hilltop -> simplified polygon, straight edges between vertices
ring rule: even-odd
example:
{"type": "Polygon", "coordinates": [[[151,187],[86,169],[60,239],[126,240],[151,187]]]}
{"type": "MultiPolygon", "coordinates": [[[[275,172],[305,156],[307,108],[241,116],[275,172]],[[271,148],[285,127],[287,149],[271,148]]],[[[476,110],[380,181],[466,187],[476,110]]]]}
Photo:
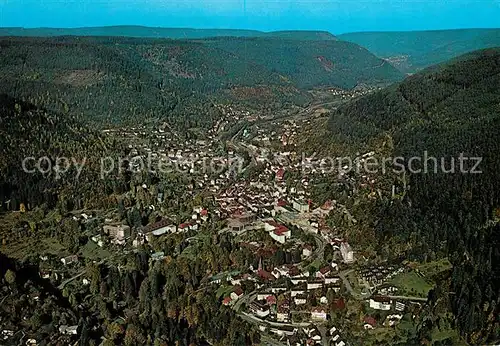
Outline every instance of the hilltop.
{"type": "Polygon", "coordinates": [[[315,40],[319,41],[332,40],[338,40],[335,36],[329,32],[325,31],[316,31],[294,30],[290,30],[288,31],[276,31],[272,32],[264,33],[260,35],[255,35],[255,37],[272,37],[285,39],[300,40],[315,40]]]}
{"type": "Polygon", "coordinates": [[[414,73],[426,67],[443,62],[463,54],[480,49],[489,48],[500,46],[500,29],[458,29],[456,30],[418,31],[400,32],[367,32],[349,33],[338,35],[338,39],[356,43],[366,48],[379,57],[386,59],[403,72],[408,73],[414,73]]]}
{"type": "Polygon", "coordinates": [[[20,28],[16,27],[0,28],[0,36],[17,36],[40,37],[67,36],[116,36],[146,38],[194,39],[217,37],[277,37],[298,40],[335,40],[336,38],[331,33],[323,31],[286,31],[266,32],[254,30],[234,29],[210,29],[176,28],[151,27],[141,26],[105,26],[103,27],[60,28],[20,28]]]}

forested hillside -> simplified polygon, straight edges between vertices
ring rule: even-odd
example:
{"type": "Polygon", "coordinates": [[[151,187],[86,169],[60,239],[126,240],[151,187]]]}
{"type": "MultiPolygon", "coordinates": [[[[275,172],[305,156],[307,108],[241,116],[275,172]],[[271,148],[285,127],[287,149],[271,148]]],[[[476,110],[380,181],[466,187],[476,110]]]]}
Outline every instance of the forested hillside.
{"type": "MultiPolygon", "coordinates": [[[[455,321],[463,336],[472,344],[487,344],[499,341],[500,271],[500,235],[499,231],[500,211],[500,49],[477,51],[447,64],[430,69],[409,78],[402,83],[350,103],[332,114],[329,123],[330,134],[328,140],[349,145],[359,149],[375,148],[385,156],[406,158],[406,165],[411,157],[422,157],[427,150],[429,156],[445,159],[444,168],[449,171],[451,167],[451,157],[455,158],[455,173],[433,173],[434,167],[431,160],[428,173],[399,175],[385,187],[390,191],[390,185],[395,183],[397,196],[383,197],[359,203],[364,206],[354,216],[361,222],[355,227],[371,229],[381,247],[395,239],[407,246],[406,257],[418,259],[448,257],[454,266],[449,282],[450,292],[438,291],[433,293],[429,310],[422,323],[420,334],[425,335],[440,323],[443,312],[443,302],[447,302],[455,315],[455,321]],[[481,174],[460,173],[458,159],[462,152],[465,157],[483,157],[479,167],[481,174]]],[[[463,167],[470,172],[475,161],[469,160],[463,167]]],[[[383,176],[379,176],[380,182],[388,179],[383,176]]]]}
{"type": "MultiPolygon", "coordinates": [[[[170,41],[149,45],[133,39],[72,39],[68,38],[54,39],[29,39],[4,40],[1,44],[0,65],[2,80],[1,91],[15,97],[24,99],[34,104],[45,106],[60,113],[69,113],[102,123],[113,123],[135,119],[139,115],[143,120],[174,115],[177,108],[186,107],[207,101],[206,94],[228,85],[229,79],[225,71],[218,68],[216,60],[210,64],[199,64],[199,60],[209,55],[200,43],[182,43],[174,44],[170,41]]],[[[247,83],[270,81],[270,73],[254,68],[253,79],[247,83]]],[[[234,67],[229,55],[219,51],[219,66],[223,61],[228,69],[234,67]]],[[[243,66],[239,66],[240,80],[250,70],[243,66]]],[[[181,123],[183,114],[176,114],[175,120],[181,123]]]]}
{"type": "MultiPolygon", "coordinates": [[[[17,261],[0,253],[0,289],[0,323],[6,330],[23,330],[8,340],[10,346],[19,344],[29,336],[36,338],[39,344],[54,345],[75,345],[75,338],[78,345],[214,345],[256,345],[260,343],[260,335],[251,325],[238,318],[232,309],[221,308],[221,300],[214,285],[201,285],[207,273],[216,265],[225,271],[229,267],[231,254],[238,250],[227,236],[222,236],[219,243],[210,242],[202,247],[194,259],[168,257],[165,261],[154,261],[149,251],[140,250],[122,257],[115,265],[90,262],[82,268],[92,281],[91,285],[79,285],[70,289],[58,289],[51,280],[39,278],[39,257],[28,253],[24,261],[17,261]],[[77,337],[59,332],[60,326],[76,326],[78,331],[77,337]]],[[[76,223],[67,220],[57,225],[57,233],[60,238],[71,237],[86,239],[76,223]]],[[[61,261],[50,254],[43,265],[58,266],[61,261]]],[[[176,239],[170,238],[166,245],[174,253],[176,239]]]]}
{"type": "Polygon", "coordinates": [[[398,32],[370,32],[350,33],[339,35],[339,39],[356,43],[366,48],[379,57],[388,59],[391,63],[403,72],[408,73],[413,73],[431,65],[437,64],[458,56],[465,53],[480,49],[496,47],[500,45],[500,29],[460,29],[458,30],[424,31],[398,32]]]}
{"type": "Polygon", "coordinates": [[[174,125],[181,127],[204,127],[220,116],[211,106],[217,97],[231,95],[220,91],[229,91],[236,87],[265,87],[273,97],[264,100],[266,107],[279,109],[288,104],[306,104],[309,96],[298,88],[329,85],[351,88],[360,83],[388,83],[402,77],[396,70],[360,47],[349,43],[330,41],[299,41],[275,39],[241,40],[232,38],[198,41],[151,40],[129,38],[61,37],[57,38],[5,38],[0,41],[0,92],[61,113],[69,113],[102,124],[116,123],[137,119],[167,119],[174,125]],[[207,111],[203,118],[199,116],[200,107],[207,111]]]}
{"type": "Polygon", "coordinates": [[[297,42],[289,40],[280,40],[257,38],[248,39],[226,38],[224,39],[214,39],[205,41],[210,45],[239,56],[246,62],[252,62],[265,67],[271,71],[278,73],[291,82],[301,88],[309,88],[324,85],[333,85],[343,88],[352,88],[359,84],[364,83],[372,84],[393,82],[401,79],[401,74],[387,62],[377,58],[364,48],[348,42],[334,41],[297,42]]]}
{"type": "MultiPolygon", "coordinates": [[[[0,95],[0,201],[9,201],[8,205],[1,205],[0,210],[19,210],[22,201],[27,207],[45,204],[47,208],[59,207],[63,210],[70,210],[74,208],[82,208],[86,205],[98,205],[101,197],[96,193],[103,190],[102,182],[97,181],[99,160],[104,153],[111,154],[111,146],[106,144],[100,134],[90,129],[68,114],[60,114],[42,109],[28,103],[13,99],[5,95],[0,95]],[[56,170],[57,157],[74,158],[80,165],[84,163],[85,167],[79,175],[76,166],[71,162],[71,168],[64,172],[56,170]],[[24,166],[33,173],[24,172],[23,160],[28,157],[32,157],[24,166]],[[37,161],[43,157],[47,157],[42,161],[37,161]]],[[[67,166],[60,162],[61,170],[67,166]]]]}

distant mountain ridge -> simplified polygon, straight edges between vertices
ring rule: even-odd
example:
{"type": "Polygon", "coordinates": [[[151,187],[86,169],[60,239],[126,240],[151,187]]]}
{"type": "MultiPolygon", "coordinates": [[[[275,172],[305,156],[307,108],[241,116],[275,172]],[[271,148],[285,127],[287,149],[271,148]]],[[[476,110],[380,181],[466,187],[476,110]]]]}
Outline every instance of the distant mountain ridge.
{"type": "Polygon", "coordinates": [[[18,27],[0,28],[0,36],[24,36],[41,37],[64,36],[117,36],[132,37],[155,38],[186,39],[200,39],[214,37],[273,37],[285,39],[300,40],[336,40],[336,37],[327,31],[303,31],[297,30],[266,32],[254,30],[236,29],[204,29],[182,28],[147,27],[145,26],[107,26],[103,27],[60,28],[22,28],[18,27]]]}
{"type": "Polygon", "coordinates": [[[398,32],[363,32],[349,33],[338,35],[338,39],[356,43],[366,48],[379,57],[386,59],[401,71],[407,73],[414,73],[426,67],[443,62],[463,54],[480,49],[500,47],[500,29],[492,29],[466,29],[398,32]]]}

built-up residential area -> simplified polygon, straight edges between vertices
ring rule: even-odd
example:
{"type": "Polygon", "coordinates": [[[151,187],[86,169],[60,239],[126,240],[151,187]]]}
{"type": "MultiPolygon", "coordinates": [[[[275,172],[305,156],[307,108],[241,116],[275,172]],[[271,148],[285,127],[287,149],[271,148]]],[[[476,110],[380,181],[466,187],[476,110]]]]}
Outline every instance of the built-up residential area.
{"type": "MultiPolygon", "coordinates": [[[[128,143],[130,169],[138,175],[145,169],[163,174],[181,175],[186,182],[181,195],[192,200],[187,206],[155,181],[137,183],[131,191],[146,201],[158,217],[144,226],[132,227],[114,212],[101,219],[89,211],[74,216],[75,221],[86,223],[99,219],[101,226],[90,238],[97,248],[115,253],[129,254],[173,235],[184,235],[188,245],[202,240],[209,225],[216,227],[217,234],[228,234],[253,261],[246,267],[207,275],[202,285],[216,285],[222,308],[234,310],[241,318],[254,325],[267,343],[279,345],[348,345],[358,331],[352,329],[353,324],[361,331],[390,328],[400,323],[406,313],[417,311],[427,298],[422,292],[407,292],[398,277],[423,275],[406,262],[371,264],[357,248],[357,244],[347,237],[341,228],[329,221],[330,213],[341,213],[350,218],[348,210],[336,200],[330,199],[320,204],[314,198],[312,188],[316,182],[331,173],[324,168],[324,159],[297,153],[295,149],[302,133],[310,124],[310,119],[285,115],[277,121],[262,118],[247,111],[238,111],[232,106],[220,106],[226,116],[216,123],[205,139],[187,139],[164,125],[150,132],[146,127],[126,128],[103,131],[108,135],[128,143]],[[224,141],[219,140],[221,133],[236,127],[224,141]],[[238,127],[243,122],[247,125],[238,127]]],[[[85,286],[92,280],[74,266],[80,259],[73,254],[60,259],[63,270],[45,267],[39,272],[44,279],[59,274],[60,287],[81,280],[85,286]]],[[[338,178],[366,188],[376,182],[368,175],[353,176],[348,171],[340,173],[338,178]]],[[[163,261],[172,256],[179,256],[189,250],[189,246],[173,254],[151,250],[151,261],[163,261]]],[[[370,152],[360,154],[353,159],[358,163],[375,154],[370,152]]],[[[63,333],[73,333],[77,329],[62,325],[63,333]]],[[[321,116],[321,110],[312,109],[314,116],[321,116]]],[[[104,174],[116,174],[111,169],[104,174]]]]}

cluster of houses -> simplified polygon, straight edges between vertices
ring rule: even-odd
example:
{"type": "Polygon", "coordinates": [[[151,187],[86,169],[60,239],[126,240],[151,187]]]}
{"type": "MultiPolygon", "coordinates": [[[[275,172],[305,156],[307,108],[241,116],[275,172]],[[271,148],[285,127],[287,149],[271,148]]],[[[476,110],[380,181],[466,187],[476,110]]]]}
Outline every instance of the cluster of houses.
{"type": "MultiPolygon", "coordinates": [[[[132,243],[134,247],[138,247],[146,242],[150,242],[154,237],[159,237],[168,234],[181,233],[185,233],[189,231],[197,231],[202,223],[209,221],[209,214],[208,210],[200,206],[193,207],[193,213],[191,219],[178,225],[173,223],[167,219],[163,219],[138,229],[136,233],[135,238],[132,243]]],[[[132,237],[131,227],[120,222],[114,222],[111,220],[106,220],[102,228],[102,234],[98,234],[91,237],[91,240],[96,243],[99,247],[103,247],[109,240],[111,244],[120,245],[125,245],[128,240],[132,237]]]]}
{"type": "Polygon", "coordinates": [[[279,126],[276,126],[275,129],[271,130],[263,126],[256,125],[252,131],[252,133],[248,132],[244,134],[244,138],[259,146],[266,147],[272,146],[274,144],[278,143],[284,147],[290,147],[297,146],[297,137],[300,127],[296,120],[292,119],[286,119],[279,122],[279,126]]]}
{"type": "Polygon", "coordinates": [[[322,268],[312,275],[307,271],[301,271],[297,266],[289,265],[283,266],[274,268],[269,274],[261,269],[257,269],[256,273],[263,284],[261,290],[259,290],[255,300],[249,306],[250,312],[255,314],[255,316],[261,318],[265,317],[269,320],[283,323],[291,321],[291,311],[309,311],[311,321],[327,321],[327,307],[328,301],[326,294],[330,289],[337,293],[341,290],[342,279],[337,275],[337,266],[333,267],[329,266],[322,268]],[[289,285],[273,285],[273,282],[285,278],[289,285]]]}
{"type": "Polygon", "coordinates": [[[246,120],[252,122],[258,120],[260,117],[250,113],[250,111],[246,110],[239,109],[239,108],[229,104],[217,104],[216,106],[222,115],[214,124],[208,131],[207,135],[209,138],[213,137],[222,132],[227,131],[230,127],[236,123],[241,120],[246,120]]]}
{"type": "Polygon", "coordinates": [[[365,316],[364,321],[364,329],[373,329],[378,326],[382,325],[386,327],[391,327],[399,323],[403,316],[404,312],[407,307],[407,304],[401,301],[392,299],[386,296],[373,296],[368,300],[368,304],[371,309],[380,311],[384,313],[381,317],[384,322],[382,323],[378,323],[374,316],[365,316]]]}
{"type": "Polygon", "coordinates": [[[356,98],[362,96],[379,89],[380,88],[374,87],[366,87],[366,86],[362,88],[356,88],[352,90],[345,90],[336,88],[332,88],[328,89],[328,91],[331,95],[336,96],[342,99],[343,100],[350,100],[348,99],[356,98]]]}
{"type": "MultiPolygon", "coordinates": [[[[163,124],[156,130],[151,131],[143,127],[105,130],[105,133],[115,136],[120,136],[130,141],[127,161],[132,172],[151,171],[168,172],[172,171],[191,177],[191,183],[186,186],[192,193],[199,190],[207,190],[214,194],[219,193],[223,186],[227,186],[230,180],[241,168],[242,158],[231,151],[221,152],[221,142],[214,139],[217,133],[209,131],[206,139],[185,139],[170,128],[167,124],[163,124]]],[[[160,191],[149,191],[160,205],[164,200],[164,193],[160,191]]],[[[125,161],[125,157],[122,162],[114,164],[115,171],[125,161]]],[[[149,186],[143,186],[144,190],[149,190],[149,186]]]]}
{"type": "MultiPolygon", "coordinates": [[[[83,264],[82,260],[79,256],[74,254],[60,257],[59,256],[50,254],[51,255],[40,255],[39,257],[40,261],[38,265],[38,274],[41,279],[50,280],[53,284],[57,284],[75,275],[80,272],[83,264]]],[[[38,300],[38,295],[33,292],[32,300],[38,300]]]]}
{"type": "Polygon", "coordinates": [[[291,146],[296,146],[296,136],[298,135],[300,126],[295,119],[284,119],[281,121],[279,120],[273,123],[273,128],[271,129],[265,126],[255,125],[252,130],[245,133],[243,137],[247,140],[257,145],[260,145],[267,148],[273,144],[278,143],[284,147],[291,146]]]}
{"type": "Polygon", "coordinates": [[[309,311],[311,321],[327,321],[328,301],[326,294],[330,289],[337,293],[341,290],[342,281],[338,274],[338,265],[334,264],[320,269],[312,276],[308,271],[304,271],[293,265],[285,265],[274,268],[269,272],[264,270],[261,263],[258,268],[247,274],[234,273],[223,276],[217,276],[212,278],[211,282],[217,284],[229,283],[234,286],[232,292],[223,298],[223,305],[233,305],[243,294],[241,283],[246,280],[254,281],[259,288],[256,295],[249,300],[248,307],[249,313],[260,319],[285,323],[291,321],[291,314],[293,310],[309,311]],[[288,284],[275,285],[275,281],[283,282],[284,277],[288,284]]]}
{"type": "MultiPolygon", "coordinates": [[[[247,129],[240,130],[242,137],[253,141],[240,145],[250,152],[253,161],[261,164],[259,170],[244,179],[235,180],[231,171],[212,172],[207,170],[207,161],[217,158],[220,152],[217,141],[211,140],[241,119],[252,120],[249,112],[238,111],[230,106],[219,106],[224,116],[208,131],[207,140],[182,140],[168,133],[165,126],[149,134],[141,129],[134,129],[126,135],[142,137],[147,144],[137,144],[130,148],[130,154],[151,160],[153,164],[166,159],[191,177],[191,184],[187,189],[212,193],[216,205],[208,209],[194,207],[191,219],[179,225],[164,219],[132,232],[129,226],[119,223],[107,222],[103,227],[103,233],[92,238],[100,247],[109,239],[112,244],[125,245],[131,238],[135,247],[164,235],[198,230],[201,224],[208,221],[211,215],[218,220],[227,220],[227,231],[238,233],[264,229],[277,246],[295,244],[296,239],[292,238],[292,225],[322,238],[340,254],[344,263],[349,264],[354,262],[354,252],[346,240],[333,237],[330,229],[326,226],[325,217],[336,206],[333,201],[313,210],[311,200],[310,177],[302,175],[303,165],[302,158],[292,151],[285,151],[295,144],[298,126],[295,121],[287,121],[282,128],[273,133],[257,127],[258,133],[252,137],[247,129]],[[271,154],[270,148],[275,141],[284,148],[281,152],[271,154]]],[[[251,268],[249,273],[210,278],[212,283],[224,285],[231,282],[232,288],[222,299],[222,305],[233,306],[244,296],[242,282],[246,280],[255,281],[257,293],[245,300],[246,313],[264,322],[273,323],[291,323],[293,312],[307,313],[310,323],[323,322],[328,319],[329,304],[327,296],[328,291],[340,292],[342,285],[336,262],[311,274],[298,266],[290,265],[264,269],[261,263],[257,269],[251,268]]],[[[285,336],[291,340],[298,335],[296,328],[271,326],[268,330],[280,337],[285,336]]],[[[300,339],[304,338],[310,343],[322,344],[323,340],[316,328],[302,330],[300,339]]],[[[226,151],[219,163],[227,168],[239,156],[231,149],[226,151]]],[[[328,334],[330,344],[341,346],[346,345],[337,330],[333,327],[328,334]]],[[[302,258],[307,258],[314,253],[314,245],[297,242],[301,247],[302,258]]],[[[160,252],[152,255],[152,260],[160,260],[166,256],[160,252]]],[[[164,198],[163,193],[159,192],[154,197],[161,205],[164,198]]],[[[148,187],[141,186],[144,191],[154,191],[148,187]]]]}
{"type": "MultiPolygon", "coordinates": [[[[190,219],[179,224],[163,219],[133,231],[130,226],[107,219],[101,233],[90,237],[100,248],[107,243],[123,246],[133,240],[132,244],[136,247],[165,235],[196,231],[213,216],[227,221],[227,230],[236,233],[263,229],[278,246],[295,242],[292,236],[292,225],[320,237],[340,255],[344,264],[351,264],[355,262],[354,250],[345,239],[336,237],[326,225],[325,218],[336,206],[335,202],[329,202],[313,210],[311,200],[311,177],[303,174],[304,162],[311,167],[310,173],[326,174],[324,159],[302,158],[289,149],[297,143],[298,126],[295,120],[286,121],[280,130],[273,131],[255,126],[258,134],[250,134],[248,129],[241,130],[243,137],[252,141],[243,145],[253,155],[252,159],[261,165],[257,173],[244,179],[235,180],[231,170],[217,172],[209,164],[217,159],[219,165],[227,168],[234,163],[241,164],[240,157],[232,150],[227,150],[220,158],[220,144],[214,140],[219,134],[241,119],[256,120],[249,112],[237,110],[231,106],[221,105],[220,110],[224,114],[207,133],[207,140],[181,139],[164,126],[152,132],[143,127],[105,132],[126,137],[145,139],[129,147],[131,156],[140,158],[156,166],[159,162],[166,161],[190,177],[189,190],[208,192],[214,197],[215,205],[210,208],[194,207],[190,219]],[[283,147],[281,151],[271,155],[270,147],[276,142],[283,147]]],[[[328,344],[338,346],[345,346],[346,342],[336,327],[330,328],[324,336],[313,324],[327,322],[331,304],[327,297],[335,296],[342,290],[342,283],[338,263],[334,262],[312,273],[296,265],[286,265],[264,269],[262,262],[257,269],[251,268],[248,273],[213,276],[209,282],[221,285],[231,284],[232,288],[222,298],[222,305],[233,306],[238,302],[245,302],[245,313],[258,320],[262,330],[266,330],[293,345],[328,344]],[[305,314],[311,326],[302,328],[290,327],[295,313],[305,314]],[[245,295],[242,283],[246,280],[253,281],[257,289],[256,293],[242,299],[245,295]]],[[[380,295],[373,296],[366,302],[370,308],[385,313],[383,325],[392,326],[400,321],[406,308],[406,303],[387,297],[396,292],[394,287],[379,288],[380,295]]],[[[405,269],[396,265],[378,265],[361,269],[358,276],[375,289],[405,269]]],[[[309,258],[314,252],[314,245],[297,242],[301,247],[302,258],[309,258]]],[[[363,320],[363,328],[374,329],[378,324],[374,317],[366,316],[363,320]]],[[[59,259],[64,266],[69,266],[79,261],[77,256],[67,256],[59,259]]],[[[76,326],[60,326],[59,333],[71,335],[77,332],[76,326]]],[[[160,205],[164,200],[164,194],[156,190],[153,197],[160,205]]],[[[159,261],[165,258],[163,251],[151,255],[151,261],[159,261]]],[[[362,162],[375,154],[371,152],[359,156],[356,162],[362,162]]],[[[369,185],[375,183],[369,176],[363,176],[363,184],[369,185]]],[[[137,189],[151,192],[155,191],[144,184],[137,189]]],[[[81,222],[86,222],[92,217],[82,214],[81,222]]],[[[137,169],[141,168],[138,161],[131,164],[137,169]]],[[[49,278],[51,274],[43,272],[43,278],[49,278]]],[[[252,247],[256,244],[249,243],[243,245],[252,247]]]]}
{"type": "Polygon", "coordinates": [[[366,281],[370,285],[370,289],[373,289],[385,283],[390,280],[397,275],[402,273],[407,269],[403,266],[399,265],[386,265],[382,264],[380,265],[376,265],[363,268],[359,270],[358,275],[360,279],[366,281]]]}
{"type": "Polygon", "coordinates": [[[316,345],[324,345],[326,344],[334,346],[344,346],[347,344],[343,339],[339,330],[334,326],[326,330],[324,336],[317,327],[313,324],[302,327],[296,327],[288,325],[279,326],[263,324],[259,324],[259,329],[264,332],[267,331],[272,334],[273,334],[284,344],[292,346],[302,346],[307,345],[311,346],[316,345]]]}
{"type": "Polygon", "coordinates": [[[281,180],[285,170],[284,168],[279,166],[267,165],[259,175],[250,179],[235,182],[222,191],[215,197],[219,207],[214,212],[222,217],[231,217],[236,213],[252,212],[261,217],[269,217],[274,216],[281,211],[286,210],[297,211],[303,213],[309,212],[310,203],[306,201],[307,197],[310,193],[307,187],[298,179],[295,187],[287,187],[286,183],[281,180]],[[290,204],[287,209],[287,203],[287,199],[290,204]]]}

